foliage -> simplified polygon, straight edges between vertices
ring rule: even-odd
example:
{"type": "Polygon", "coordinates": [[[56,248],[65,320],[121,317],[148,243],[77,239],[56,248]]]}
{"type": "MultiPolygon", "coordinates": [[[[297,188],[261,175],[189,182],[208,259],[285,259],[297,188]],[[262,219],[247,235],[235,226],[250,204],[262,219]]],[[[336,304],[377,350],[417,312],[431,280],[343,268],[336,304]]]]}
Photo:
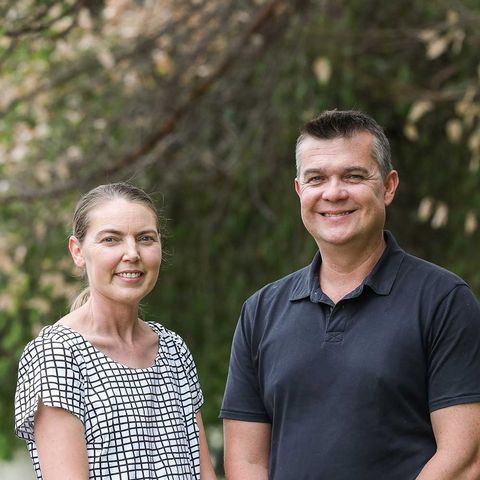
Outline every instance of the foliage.
{"type": "Polygon", "coordinates": [[[478,56],[480,9],[475,2],[359,1],[254,1],[224,2],[220,0],[135,1],[131,0],[40,2],[17,1],[3,8],[0,47],[0,127],[0,382],[0,451],[6,456],[12,449],[12,406],[17,362],[23,346],[42,325],[59,319],[80,284],[66,252],[70,215],[78,194],[95,184],[120,179],[132,181],[154,194],[167,218],[165,241],[166,253],[159,284],[144,306],[145,317],[158,320],[182,335],[194,353],[207,402],[203,413],[208,425],[215,425],[224,386],[231,338],[242,301],[262,285],[308,263],[316,248],[301,225],[293,185],[294,169],[293,150],[299,124],[326,108],[362,108],[385,125],[402,183],[389,217],[389,225],[406,249],[458,272],[480,293],[478,241],[480,122],[478,56]]]}

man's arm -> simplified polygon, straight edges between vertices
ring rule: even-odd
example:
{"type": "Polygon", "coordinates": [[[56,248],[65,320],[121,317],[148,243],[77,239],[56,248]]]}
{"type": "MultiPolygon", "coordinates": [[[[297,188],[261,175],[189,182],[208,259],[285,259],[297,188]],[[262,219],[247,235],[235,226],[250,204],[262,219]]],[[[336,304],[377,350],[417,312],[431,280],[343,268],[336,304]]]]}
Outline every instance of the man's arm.
{"type": "Polygon", "coordinates": [[[431,420],[437,446],[437,451],[421,471],[416,480],[480,480],[480,403],[471,403],[469,404],[455,405],[434,411],[431,415],[431,420]]]}
{"type": "Polygon", "coordinates": [[[37,448],[43,480],[87,480],[89,476],[89,470],[84,428],[82,422],[73,414],[61,408],[46,406],[39,399],[39,403],[35,418],[34,430],[35,436],[35,443],[37,448]]]}
{"type": "Polygon", "coordinates": [[[270,423],[250,422],[224,419],[225,459],[225,472],[227,480],[267,480],[270,451],[271,433],[271,427],[270,423]]]}

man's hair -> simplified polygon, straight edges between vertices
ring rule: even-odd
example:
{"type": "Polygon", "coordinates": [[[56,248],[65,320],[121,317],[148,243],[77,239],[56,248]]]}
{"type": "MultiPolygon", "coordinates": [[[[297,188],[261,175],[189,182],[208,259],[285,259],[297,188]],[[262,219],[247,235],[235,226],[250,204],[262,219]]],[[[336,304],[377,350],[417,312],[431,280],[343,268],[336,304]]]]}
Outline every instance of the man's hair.
{"type": "Polygon", "coordinates": [[[360,111],[348,110],[343,111],[339,110],[330,110],[322,112],[319,116],[308,122],[301,128],[299,136],[296,143],[296,160],[297,178],[299,176],[301,164],[299,147],[306,138],[310,137],[323,140],[327,140],[344,137],[349,138],[355,134],[361,132],[369,132],[374,137],[372,151],[372,157],[377,163],[383,179],[387,177],[388,173],[393,169],[389,142],[382,127],[372,118],[360,111]]]}

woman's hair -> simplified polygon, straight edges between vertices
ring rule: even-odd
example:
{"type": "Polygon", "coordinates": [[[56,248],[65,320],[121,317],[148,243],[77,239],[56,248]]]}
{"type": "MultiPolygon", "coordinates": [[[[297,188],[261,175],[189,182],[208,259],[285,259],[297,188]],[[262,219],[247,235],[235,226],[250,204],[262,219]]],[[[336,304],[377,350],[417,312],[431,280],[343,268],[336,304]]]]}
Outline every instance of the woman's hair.
{"type": "MultiPolygon", "coordinates": [[[[81,244],[84,240],[89,227],[89,215],[92,210],[104,203],[116,199],[123,199],[132,202],[140,203],[148,208],[154,213],[157,223],[157,229],[160,230],[160,216],[152,199],[148,194],[139,188],[129,184],[120,182],[98,186],[84,194],[77,203],[73,216],[72,229],[72,234],[81,244]]],[[[77,309],[87,302],[90,295],[90,290],[88,286],[75,298],[71,305],[70,311],[77,309]]]]}

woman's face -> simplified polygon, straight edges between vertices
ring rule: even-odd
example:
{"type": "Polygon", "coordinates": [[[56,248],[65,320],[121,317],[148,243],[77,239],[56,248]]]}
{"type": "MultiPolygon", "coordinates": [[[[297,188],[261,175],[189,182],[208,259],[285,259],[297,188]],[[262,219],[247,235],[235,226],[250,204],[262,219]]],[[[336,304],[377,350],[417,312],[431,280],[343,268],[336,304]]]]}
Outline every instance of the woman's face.
{"type": "Polygon", "coordinates": [[[87,233],[82,243],[72,236],[69,245],[70,251],[77,266],[85,267],[92,298],[99,298],[119,303],[135,306],[152,290],[157,280],[161,261],[161,242],[157,227],[157,220],[153,211],[146,206],[140,203],[118,198],[100,204],[89,212],[87,233]]]}

